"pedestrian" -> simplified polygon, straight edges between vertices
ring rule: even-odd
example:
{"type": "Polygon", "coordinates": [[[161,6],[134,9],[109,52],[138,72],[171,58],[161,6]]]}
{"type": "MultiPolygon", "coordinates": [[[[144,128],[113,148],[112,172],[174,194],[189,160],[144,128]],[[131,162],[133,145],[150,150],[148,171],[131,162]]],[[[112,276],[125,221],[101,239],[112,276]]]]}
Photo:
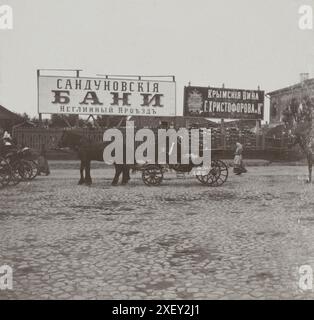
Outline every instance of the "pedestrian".
{"type": "Polygon", "coordinates": [[[243,173],[246,173],[247,171],[244,165],[243,161],[243,157],[242,155],[243,151],[243,147],[241,143],[237,142],[236,145],[236,149],[234,159],[234,173],[237,175],[239,175],[243,173]]]}

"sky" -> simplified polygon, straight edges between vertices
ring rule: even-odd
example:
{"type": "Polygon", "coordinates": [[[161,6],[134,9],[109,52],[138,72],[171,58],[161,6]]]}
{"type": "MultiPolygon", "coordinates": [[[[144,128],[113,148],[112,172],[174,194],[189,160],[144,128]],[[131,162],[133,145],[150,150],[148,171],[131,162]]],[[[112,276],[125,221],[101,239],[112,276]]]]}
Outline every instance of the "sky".
{"type": "Polygon", "coordinates": [[[0,4],[12,5],[14,24],[12,30],[0,30],[0,104],[13,111],[20,113],[25,112],[32,116],[37,115],[37,93],[36,70],[43,68],[65,68],[84,69],[83,75],[93,76],[99,74],[175,75],[177,84],[177,109],[183,108],[183,87],[189,83],[199,86],[220,86],[224,83],[226,88],[255,89],[259,86],[267,92],[297,83],[301,72],[308,72],[314,78],[314,30],[301,30],[298,25],[300,15],[298,11],[301,5],[310,5],[314,8],[314,0],[192,0],[69,0],[59,1],[53,0],[0,0],[0,4]]]}

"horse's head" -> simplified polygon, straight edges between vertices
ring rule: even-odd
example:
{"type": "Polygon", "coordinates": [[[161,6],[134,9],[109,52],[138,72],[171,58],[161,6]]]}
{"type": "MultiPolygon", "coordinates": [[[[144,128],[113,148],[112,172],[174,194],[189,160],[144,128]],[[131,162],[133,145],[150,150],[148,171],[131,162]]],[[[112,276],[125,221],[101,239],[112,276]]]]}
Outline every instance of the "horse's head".
{"type": "Polygon", "coordinates": [[[89,140],[81,134],[79,133],[74,132],[70,130],[64,130],[60,139],[58,143],[58,148],[70,148],[75,149],[89,142],[89,140]]]}
{"type": "Polygon", "coordinates": [[[58,148],[71,148],[76,146],[77,144],[78,139],[77,138],[78,135],[73,133],[68,130],[64,130],[60,139],[58,142],[58,148]]]}

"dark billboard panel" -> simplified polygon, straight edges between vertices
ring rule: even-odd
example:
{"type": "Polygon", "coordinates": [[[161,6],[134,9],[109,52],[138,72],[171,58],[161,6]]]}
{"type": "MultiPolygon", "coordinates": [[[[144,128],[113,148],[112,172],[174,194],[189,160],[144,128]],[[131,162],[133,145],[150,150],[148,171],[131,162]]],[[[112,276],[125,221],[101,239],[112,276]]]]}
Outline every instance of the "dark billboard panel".
{"type": "Polygon", "coordinates": [[[189,86],[184,88],[184,116],[187,116],[226,119],[239,119],[262,120],[264,115],[264,91],[258,90],[231,89],[225,88],[203,87],[189,86]]]}

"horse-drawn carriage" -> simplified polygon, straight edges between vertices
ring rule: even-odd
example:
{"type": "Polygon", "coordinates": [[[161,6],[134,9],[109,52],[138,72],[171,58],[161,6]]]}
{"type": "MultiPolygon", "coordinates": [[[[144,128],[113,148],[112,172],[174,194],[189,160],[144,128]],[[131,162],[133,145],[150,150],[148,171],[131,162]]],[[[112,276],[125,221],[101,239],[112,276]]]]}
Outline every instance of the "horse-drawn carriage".
{"type": "MultiPolygon", "coordinates": [[[[164,173],[170,170],[173,170],[177,173],[186,173],[190,174],[195,167],[191,164],[187,165],[181,164],[175,164],[173,165],[169,164],[165,165],[157,164],[149,164],[145,165],[136,165],[134,168],[142,172],[142,179],[145,184],[149,186],[157,186],[161,184],[164,177],[164,173]]],[[[196,170],[194,174],[198,181],[207,186],[216,187],[220,186],[226,182],[228,177],[228,165],[221,160],[215,159],[214,158],[211,162],[211,166],[206,173],[199,173],[198,175],[196,170]]]]}
{"type": "Polygon", "coordinates": [[[29,148],[25,148],[19,149],[11,145],[10,147],[2,149],[0,153],[0,188],[4,187],[8,185],[16,185],[22,181],[29,181],[34,179],[38,175],[39,171],[38,165],[36,161],[36,154],[29,148]]]}
{"type": "MultiPolygon", "coordinates": [[[[195,160],[203,156],[203,145],[209,147],[211,143],[205,144],[204,139],[211,139],[211,135],[206,134],[202,129],[198,129],[197,137],[193,136],[190,130],[188,136],[188,148],[189,152],[181,154],[183,148],[181,145],[184,139],[183,136],[178,136],[177,141],[177,154],[176,158],[178,162],[174,164],[173,163],[161,164],[150,164],[144,165],[139,168],[142,173],[142,179],[145,184],[149,186],[156,186],[161,184],[163,180],[165,171],[175,171],[177,175],[186,174],[195,176],[199,182],[207,186],[216,187],[220,186],[226,182],[228,177],[228,168],[227,164],[217,158],[212,154],[212,150],[210,150],[211,156],[214,156],[210,164],[204,165],[202,162],[196,161],[195,160]],[[198,145],[198,149],[196,155],[191,152],[192,139],[197,139],[193,145],[198,145]],[[188,160],[184,164],[180,161],[184,158],[188,160]]],[[[174,141],[172,144],[167,150],[169,157],[173,153],[174,141]]]]}
{"type": "MultiPolygon", "coordinates": [[[[140,163],[136,161],[135,164],[117,164],[112,162],[115,166],[116,173],[112,183],[116,185],[120,174],[123,173],[122,183],[126,184],[129,179],[129,169],[141,172],[143,182],[149,186],[157,186],[161,184],[163,180],[165,171],[174,171],[178,174],[193,174],[199,182],[206,186],[216,187],[220,186],[226,182],[228,177],[228,168],[227,164],[213,156],[210,165],[204,166],[202,161],[193,161],[192,158],[203,156],[203,143],[204,135],[202,134],[200,140],[197,140],[199,150],[197,155],[191,153],[181,154],[182,146],[180,141],[183,141],[179,135],[177,142],[181,147],[173,148],[175,141],[169,147],[169,140],[166,145],[165,150],[167,161],[162,163],[156,157],[155,161],[145,161],[140,163]],[[170,162],[169,159],[174,149],[177,153],[178,162],[170,162]],[[188,161],[181,161],[181,157],[186,157],[188,161]]],[[[81,176],[79,183],[91,184],[90,169],[90,163],[92,160],[105,161],[103,157],[105,147],[105,143],[95,143],[70,130],[65,130],[58,144],[60,148],[69,147],[77,150],[81,161],[81,166],[80,170],[81,176]]],[[[189,145],[191,145],[191,136],[189,133],[189,145]]],[[[158,141],[155,146],[158,150],[158,141]]],[[[155,150],[155,155],[159,153],[155,150]]],[[[125,154],[128,151],[124,150],[125,154]]]]}

